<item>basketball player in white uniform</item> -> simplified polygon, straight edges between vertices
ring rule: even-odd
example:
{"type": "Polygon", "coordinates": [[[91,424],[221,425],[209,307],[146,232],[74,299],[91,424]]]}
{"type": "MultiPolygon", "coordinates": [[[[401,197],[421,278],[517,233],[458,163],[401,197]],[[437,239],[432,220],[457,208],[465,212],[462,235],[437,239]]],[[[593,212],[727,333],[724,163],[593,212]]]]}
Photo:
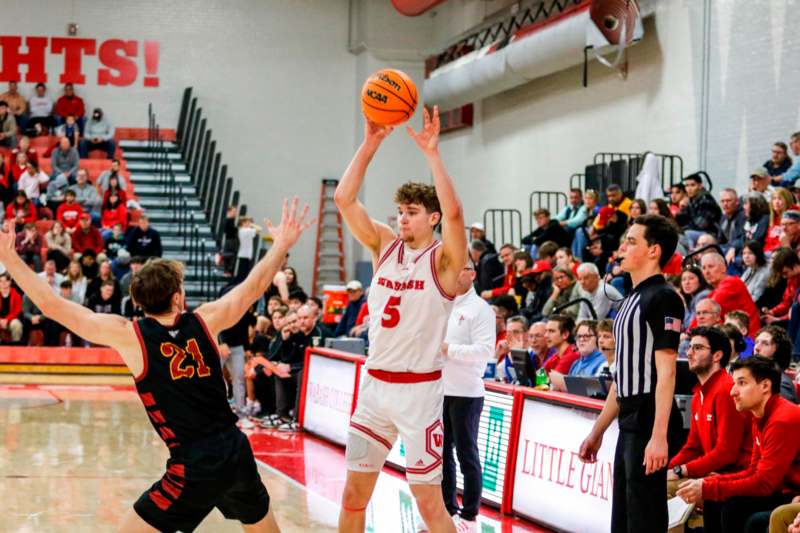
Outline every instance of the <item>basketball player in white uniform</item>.
{"type": "Polygon", "coordinates": [[[370,314],[369,336],[370,346],[355,411],[352,417],[347,446],[348,473],[339,521],[340,532],[364,532],[365,513],[381,468],[398,435],[402,438],[406,451],[407,479],[423,519],[433,533],[456,531],[453,522],[445,508],[441,491],[443,430],[441,421],[443,398],[441,375],[443,361],[440,350],[457,286],[457,278],[466,261],[466,242],[462,206],[438,152],[439,124],[438,108],[434,108],[433,119],[424,109],[424,127],[418,134],[408,127],[408,132],[428,160],[434,179],[434,186],[420,183],[406,183],[397,192],[399,236],[386,225],[371,218],[358,196],[368,165],[381,143],[394,129],[366,122],[365,138],[338,185],[335,200],[351,232],[372,253],[374,272],[368,299],[370,314]],[[434,227],[441,222],[443,242],[434,240],[434,227]]]}

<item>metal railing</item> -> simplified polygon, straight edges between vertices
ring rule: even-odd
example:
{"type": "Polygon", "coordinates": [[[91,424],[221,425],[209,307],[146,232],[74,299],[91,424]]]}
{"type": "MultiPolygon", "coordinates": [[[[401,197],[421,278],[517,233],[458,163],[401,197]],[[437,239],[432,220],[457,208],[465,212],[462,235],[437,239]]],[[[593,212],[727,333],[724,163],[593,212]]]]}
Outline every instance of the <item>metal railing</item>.
{"type": "Polygon", "coordinates": [[[569,185],[571,190],[576,188],[585,191],[586,189],[584,184],[585,178],[585,174],[581,173],[575,173],[570,176],[569,185]]]}
{"type": "MultiPolygon", "coordinates": [[[[161,133],[161,129],[151,105],[148,105],[148,125],[147,148],[152,155],[153,173],[161,193],[167,200],[168,221],[176,226],[181,242],[181,251],[189,253],[185,265],[194,274],[193,278],[199,282],[200,298],[206,301],[216,297],[219,278],[216,272],[214,257],[215,247],[209,247],[207,243],[201,236],[197,218],[190,208],[183,186],[178,183],[170,152],[161,133]]],[[[213,145],[207,142],[211,132],[205,130],[205,118],[200,123],[199,109],[196,109],[196,98],[189,102],[187,98],[192,92],[187,89],[184,94],[179,125],[180,136],[176,136],[176,145],[192,152],[191,158],[184,155],[186,161],[196,164],[204,172],[202,179],[215,179],[219,172],[219,153],[216,158],[216,164],[212,169],[208,155],[213,145]],[[197,141],[201,134],[204,141],[202,151],[197,141]],[[194,124],[200,124],[201,128],[194,130],[194,124]],[[201,153],[207,156],[202,158],[201,153]]],[[[208,207],[212,210],[219,209],[220,201],[210,201],[208,207]]],[[[217,228],[212,225],[212,236],[217,237],[217,228]]],[[[216,199],[220,195],[215,195],[210,200],[216,199]]],[[[224,201],[228,201],[230,197],[225,197],[224,201]]]]}
{"type": "Polygon", "coordinates": [[[570,301],[557,307],[553,309],[553,314],[558,314],[563,310],[578,304],[586,304],[592,317],[592,320],[597,320],[597,314],[592,302],[589,299],[581,297],[570,301]]]}
{"type": "Polygon", "coordinates": [[[695,257],[701,257],[707,252],[712,251],[724,257],[724,253],[721,247],[717,244],[710,244],[691,252],[684,257],[681,264],[682,268],[684,268],[693,264],[696,264],[695,257]]]}
{"type": "MultiPolygon", "coordinates": [[[[225,214],[229,205],[237,205],[240,198],[238,191],[234,190],[234,179],[228,175],[228,167],[222,161],[222,155],[217,149],[217,142],[213,138],[213,132],[205,117],[192,88],[188,87],[184,90],[176,138],[177,147],[182,156],[211,229],[216,242],[222,244],[225,214]]],[[[245,206],[240,206],[240,215],[247,211],[245,206]]]]}
{"type": "Polygon", "coordinates": [[[520,211],[516,209],[487,209],[484,213],[483,218],[483,222],[486,233],[488,239],[495,243],[497,248],[504,244],[509,243],[519,246],[522,239],[522,216],[520,211]]]}
{"type": "Polygon", "coordinates": [[[548,210],[553,218],[560,210],[567,205],[568,198],[565,193],[557,191],[533,191],[529,197],[529,232],[533,232],[535,228],[534,213],[539,209],[544,208],[548,210]]]}

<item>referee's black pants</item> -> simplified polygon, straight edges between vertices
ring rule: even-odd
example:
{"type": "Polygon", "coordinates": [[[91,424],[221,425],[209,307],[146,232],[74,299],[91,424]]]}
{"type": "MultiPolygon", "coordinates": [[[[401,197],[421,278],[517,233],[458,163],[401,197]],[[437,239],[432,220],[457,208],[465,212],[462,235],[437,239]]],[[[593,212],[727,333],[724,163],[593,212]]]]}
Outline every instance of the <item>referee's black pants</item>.
{"type": "Polygon", "coordinates": [[[442,489],[445,505],[450,515],[459,513],[464,520],[475,521],[479,510],[483,484],[478,445],[477,441],[481,414],[484,403],[484,397],[465,397],[445,396],[443,408],[444,437],[443,446],[443,472],[442,489]],[[453,447],[454,446],[464,480],[464,488],[462,496],[463,507],[459,509],[457,498],[456,469],[453,447]]]}
{"type": "MultiPolygon", "coordinates": [[[[616,533],[639,533],[643,532],[666,533],[668,526],[666,468],[645,476],[644,455],[645,449],[651,437],[655,415],[655,397],[652,393],[625,398],[619,398],[619,435],[615,453],[611,532],[616,533]]],[[[676,404],[673,402],[667,434],[670,458],[680,447],[681,416],[676,404]]]]}

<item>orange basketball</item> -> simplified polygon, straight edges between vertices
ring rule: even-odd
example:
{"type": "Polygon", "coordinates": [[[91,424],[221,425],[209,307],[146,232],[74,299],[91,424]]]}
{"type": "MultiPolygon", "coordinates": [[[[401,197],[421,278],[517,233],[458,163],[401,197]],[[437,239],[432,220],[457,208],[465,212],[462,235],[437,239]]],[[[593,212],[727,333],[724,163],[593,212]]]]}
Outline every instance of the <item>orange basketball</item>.
{"type": "Polygon", "coordinates": [[[383,69],[370,76],[363,85],[361,93],[362,108],[365,116],[374,123],[386,126],[396,126],[408,120],[414,114],[417,104],[417,90],[411,78],[401,71],[394,69],[383,69]]]}

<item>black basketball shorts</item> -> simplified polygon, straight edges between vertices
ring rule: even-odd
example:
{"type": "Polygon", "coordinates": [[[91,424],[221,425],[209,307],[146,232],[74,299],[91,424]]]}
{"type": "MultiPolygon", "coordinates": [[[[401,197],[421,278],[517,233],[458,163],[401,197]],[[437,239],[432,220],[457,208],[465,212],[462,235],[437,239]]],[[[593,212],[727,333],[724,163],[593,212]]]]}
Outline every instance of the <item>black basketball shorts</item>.
{"type": "Polygon", "coordinates": [[[163,477],[141,496],[134,504],[134,509],[140,517],[153,527],[163,532],[192,532],[216,506],[226,518],[240,521],[244,524],[255,524],[267,515],[269,508],[269,495],[259,475],[250,444],[245,435],[235,427],[193,443],[172,449],[163,477]]]}

